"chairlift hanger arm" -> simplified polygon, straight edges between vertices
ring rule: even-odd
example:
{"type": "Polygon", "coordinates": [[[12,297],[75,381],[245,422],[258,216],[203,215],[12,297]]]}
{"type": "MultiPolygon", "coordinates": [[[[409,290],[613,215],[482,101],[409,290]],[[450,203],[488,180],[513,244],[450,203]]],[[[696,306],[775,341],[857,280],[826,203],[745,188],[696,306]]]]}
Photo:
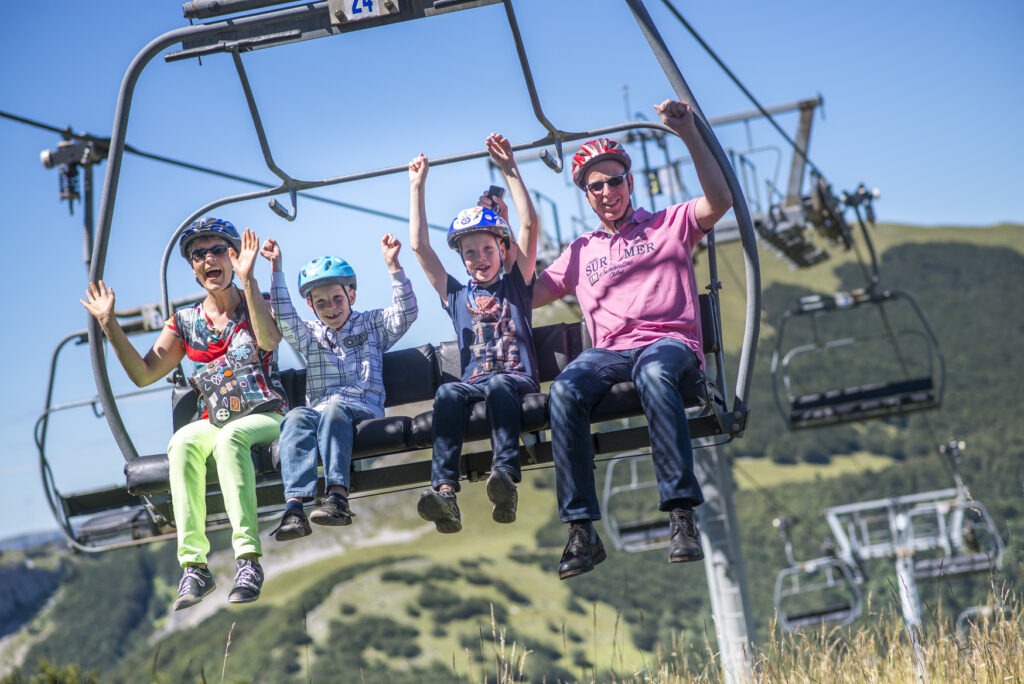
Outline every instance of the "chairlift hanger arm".
{"type": "MultiPolygon", "coordinates": [[[[626,0],[636,20],[677,95],[681,101],[689,105],[694,111],[697,130],[711,151],[725,178],[733,199],[733,207],[740,233],[744,256],[746,276],[746,311],[744,335],[738,367],[733,410],[738,413],[748,406],[750,387],[752,383],[761,311],[761,292],[759,263],[753,225],[743,192],[725,154],[656,27],[641,0],[626,0]]],[[[710,264],[712,282],[718,282],[717,270],[713,260],[710,264]]]]}

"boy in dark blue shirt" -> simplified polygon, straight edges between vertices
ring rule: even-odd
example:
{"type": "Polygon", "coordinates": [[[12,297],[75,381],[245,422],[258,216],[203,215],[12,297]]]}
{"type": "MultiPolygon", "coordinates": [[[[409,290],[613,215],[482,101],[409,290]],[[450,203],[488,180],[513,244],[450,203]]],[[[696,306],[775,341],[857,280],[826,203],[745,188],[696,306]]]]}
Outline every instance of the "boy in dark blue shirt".
{"type": "Polygon", "coordinates": [[[519,172],[508,140],[493,133],[486,140],[488,152],[505,177],[522,224],[518,244],[512,240],[508,222],[500,215],[505,205],[495,197],[489,200],[493,209],[481,206],[459,212],[448,232],[448,245],[459,253],[471,280],[465,285],[447,273],[428,241],[424,186],[429,164],[422,154],[409,164],[411,196],[410,244],[434,289],[439,293],[455,327],[461,359],[462,381],[442,384],[434,400],[432,488],[423,492],[418,503],[418,513],[443,533],[459,532],[463,526],[455,495],[459,490],[459,464],[469,411],[474,403],[485,400],[491,427],[492,470],[485,489],[493,505],[492,518],[501,524],[515,521],[518,498],[516,484],[521,478],[518,443],[521,430],[521,395],[540,391],[532,330],[532,298],[536,263],[537,215],[519,172]]]}

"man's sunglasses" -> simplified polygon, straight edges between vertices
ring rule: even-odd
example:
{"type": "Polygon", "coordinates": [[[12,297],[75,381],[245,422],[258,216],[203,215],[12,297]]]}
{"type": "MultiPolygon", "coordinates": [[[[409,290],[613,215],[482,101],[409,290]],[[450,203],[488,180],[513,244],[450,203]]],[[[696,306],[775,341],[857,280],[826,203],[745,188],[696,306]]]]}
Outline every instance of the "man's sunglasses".
{"type": "Polygon", "coordinates": [[[192,262],[198,262],[204,260],[208,254],[212,254],[215,256],[220,256],[224,254],[228,251],[229,247],[223,244],[219,244],[209,248],[198,248],[191,251],[189,256],[192,262]]]}
{"type": "Polygon", "coordinates": [[[585,186],[588,191],[595,194],[601,191],[604,187],[606,183],[613,188],[619,187],[625,180],[628,174],[623,174],[600,181],[597,181],[590,183],[585,186]]]}

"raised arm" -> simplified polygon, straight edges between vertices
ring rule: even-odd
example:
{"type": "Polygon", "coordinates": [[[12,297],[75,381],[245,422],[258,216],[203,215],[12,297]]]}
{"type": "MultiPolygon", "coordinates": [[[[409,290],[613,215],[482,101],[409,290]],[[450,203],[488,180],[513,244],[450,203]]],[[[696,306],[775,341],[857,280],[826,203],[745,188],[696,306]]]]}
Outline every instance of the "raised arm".
{"type": "Polygon", "coordinates": [[[281,334],[275,322],[269,305],[259,290],[258,284],[253,274],[256,257],[259,251],[259,239],[251,229],[247,228],[242,235],[241,250],[240,254],[230,247],[229,254],[233,269],[240,279],[247,305],[254,336],[260,349],[270,351],[275,350],[282,338],[281,334]]]}
{"type": "Polygon", "coordinates": [[[425,207],[425,183],[429,167],[428,159],[422,153],[409,163],[410,195],[410,245],[430,283],[443,301],[447,301],[447,273],[436,253],[432,248],[429,241],[425,207]]]}
{"type": "Polygon", "coordinates": [[[538,218],[530,196],[516,164],[510,142],[501,135],[493,133],[486,139],[486,146],[491,158],[502,172],[510,191],[513,202],[520,220],[520,229],[518,237],[518,250],[515,243],[511,245],[506,258],[506,273],[510,268],[513,261],[517,262],[524,279],[528,283],[532,281],[536,268],[538,218]]]}
{"type": "Polygon", "coordinates": [[[153,346],[144,358],[131,343],[114,315],[115,294],[112,288],[108,288],[101,279],[98,286],[94,283],[90,283],[84,300],[80,300],[84,307],[96,318],[130,379],[139,387],[147,386],[167,375],[180,361],[184,355],[184,347],[174,333],[166,327],[162,330],[153,346]]]}
{"type": "Polygon", "coordinates": [[[395,236],[389,233],[382,237],[381,244],[382,253],[392,279],[392,305],[381,312],[385,333],[385,350],[389,349],[408,329],[416,319],[418,314],[417,302],[410,283],[399,262],[398,255],[401,248],[401,243],[395,236]]]}
{"type": "Polygon", "coordinates": [[[704,196],[699,198],[695,207],[695,215],[699,226],[706,232],[711,230],[715,224],[732,207],[732,196],[723,173],[710,150],[696,128],[693,111],[686,103],[670,100],[666,100],[655,108],[663,123],[674,131],[683,141],[687,147],[693,161],[704,196]]]}
{"type": "Polygon", "coordinates": [[[260,254],[271,263],[271,301],[273,314],[276,324],[284,339],[290,344],[301,354],[305,355],[310,346],[317,343],[309,331],[307,325],[300,317],[292,304],[282,267],[282,255],[280,247],[275,240],[268,238],[261,247],[260,254]]]}

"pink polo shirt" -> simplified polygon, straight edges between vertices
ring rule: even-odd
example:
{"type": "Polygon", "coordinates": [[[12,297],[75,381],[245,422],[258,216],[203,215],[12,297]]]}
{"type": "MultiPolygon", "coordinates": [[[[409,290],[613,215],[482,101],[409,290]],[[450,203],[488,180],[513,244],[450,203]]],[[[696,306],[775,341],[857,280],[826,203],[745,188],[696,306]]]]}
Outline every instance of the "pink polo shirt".
{"type": "Polygon", "coordinates": [[[597,229],[579,236],[538,278],[557,297],[574,294],[578,299],[595,347],[621,351],[647,346],[664,337],[680,339],[694,351],[703,367],[698,293],[691,254],[694,247],[705,234],[697,223],[694,211],[696,199],[653,214],[643,209],[636,209],[629,224],[616,235],[597,229]]]}

